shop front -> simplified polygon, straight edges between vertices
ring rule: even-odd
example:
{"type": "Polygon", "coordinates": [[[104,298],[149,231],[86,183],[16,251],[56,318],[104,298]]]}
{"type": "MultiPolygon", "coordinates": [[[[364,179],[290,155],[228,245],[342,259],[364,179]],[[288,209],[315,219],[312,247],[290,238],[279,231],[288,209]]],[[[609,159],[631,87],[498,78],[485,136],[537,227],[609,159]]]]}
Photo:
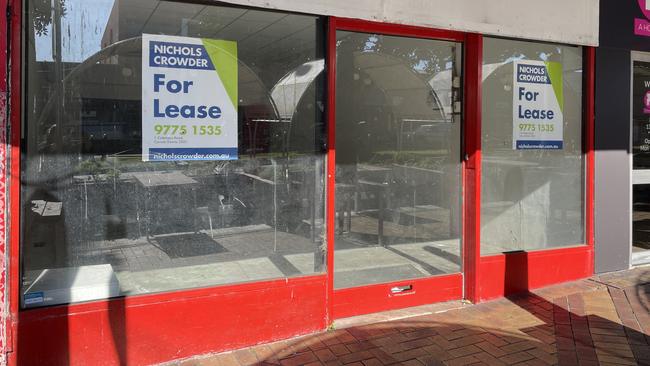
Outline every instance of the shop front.
{"type": "MultiPolygon", "coordinates": [[[[475,16],[497,10],[466,7],[467,14],[459,17],[450,2],[438,10],[455,20],[450,23],[384,6],[379,18],[373,4],[362,10],[339,2],[310,8],[298,1],[273,4],[139,0],[57,1],[11,1],[9,31],[9,197],[7,350],[10,364],[151,364],[324,331],[339,318],[463,298],[474,303],[593,274],[593,162],[594,18],[594,1],[575,2],[584,13],[571,29],[553,33],[564,18],[535,23],[536,14],[523,27],[505,12],[499,24],[475,23],[475,16]]],[[[506,1],[494,8],[513,7],[506,1]]]]}

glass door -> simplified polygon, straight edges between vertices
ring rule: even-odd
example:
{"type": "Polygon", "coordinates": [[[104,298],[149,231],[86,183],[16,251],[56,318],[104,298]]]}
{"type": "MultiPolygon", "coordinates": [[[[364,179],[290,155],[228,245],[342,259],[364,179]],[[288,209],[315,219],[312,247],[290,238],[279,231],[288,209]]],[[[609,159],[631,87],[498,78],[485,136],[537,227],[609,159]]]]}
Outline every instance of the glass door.
{"type": "Polygon", "coordinates": [[[631,141],[632,157],[632,230],[631,265],[637,265],[650,263],[650,54],[633,52],[632,57],[631,141]]]}
{"type": "Polygon", "coordinates": [[[336,119],[335,220],[334,291],[361,288],[381,284],[391,284],[388,288],[390,296],[412,291],[411,280],[461,273],[461,191],[462,59],[463,43],[454,41],[409,37],[346,29],[336,31],[336,119]]]}

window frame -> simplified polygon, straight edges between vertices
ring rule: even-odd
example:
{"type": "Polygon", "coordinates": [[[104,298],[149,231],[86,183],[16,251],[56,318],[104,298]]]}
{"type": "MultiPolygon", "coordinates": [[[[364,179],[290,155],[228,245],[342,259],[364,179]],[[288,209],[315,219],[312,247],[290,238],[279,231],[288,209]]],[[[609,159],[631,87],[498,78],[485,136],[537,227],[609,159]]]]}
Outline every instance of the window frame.
{"type": "MultiPolygon", "coordinates": [[[[584,189],[582,193],[582,206],[583,218],[582,223],[583,235],[580,243],[564,244],[552,247],[527,249],[514,249],[506,251],[482,254],[479,248],[479,254],[481,258],[485,258],[520,253],[529,253],[553,251],[576,248],[587,248],[593,252],[593,205],[594,157],[593,153],[594,147],[594,105],[595,51],[594,47],[562,43],[538,40],[523,39],[490,35],[486,35],[481,38],[490,38],[500,40],[513,41],[556,46],[581,47],[582,68],[581,113],[581,123],[580,128],[582,155],[582,180],[584,189]]],[[[478,132],[482,140],[483,131],[481,126],[478,132]]],[[[483,49],[481,55],[481,69],[483,65],[483,49]]],[[[482,244],[480,237],[480,227],[479,225],[478,241],[482,244]]],[[[481,210],[479,206],[478,216],[480,222],[481,210]]],[[[485,183],[481,182],[481,186],[485,183]]]]}
{"type": "MultiPolygon", "coordinates": [[[[10,118],[12,123],[18,117],[20,129],[11,129],[12,151],[10,170],[19,174],[11,174],[11,211],[18,213],[11,218],[18,223],[11,225],[19,235],[11,235],[11,250],[19,255],[10,257],[16,261],[10,268],[18,273],[12,276],[16,283],[12,284],[12,288],[17,285],[18,296],[11,303],[17,303],[19,313],[32,311],[36,312],[40,309],[55,309],[59,307],[72,307],[79,305],[99,304],[114,301],[123,301],[133,298],[146,297],[168,299],[182,299],[183,294],[201,293],[202,291],[211,289],[217,293],[230,292],[234,289],[245,289],[250,286],[266,284],[270,288],[276,288],[282,283],[301,282],[302,279],[320,280],[328,275],[327,258],[329,246],[326,238],[323,242],[326,248],[323,258],[322,271],[292,276],[266,278],[259,280],[242,281],[204,286],[193,287],[126,295],[122,295],[91,300],[31,307],[22,306],[23,250],[23,223],[22,180],[23,156],[27,140],[27,101],[29,90],[27,86],[28,62],[18,63],[19,68],[13,68],[12,72],[20,75],[21,84],[12,87],[14,98],[19,99],[17,104],[12,101],[13,105],[20,105],[20,108],[11,108],[17,117],[10,118]],[[19,157],[14,158],[13,153],[19,157]]],[[[327,29],[327,16],[321,15],[222,3],[210,4],[195,0],[172,0],[176,3],[191,5],[203,4],[209,6],[260,11],[285,15],[301,15],[315,18],[316,22],[315,46],[317,46],[316,52],[322,52],[325,67],[320,78],[321,91],[326,105],[328,99],[326,58],[328,54],[327,29]]],[[[29,20],[27,0],[13,0],[23,6],[20,27],[20,36],[16,38],[21,48],[20,59],[26,59],[29,52],[27,48],[29,20]]],[[[322,157],[323,198],[323,219],[327,214],[327,199],[325,195],[327,188],[327,146],[320,146],[320,150],[313,150],[322,157]]],[[[323,141],[327,142],[327,110],[322,113],[323,126],[316,125],[314,132],[320,133],[323,141]]],[[[320,234],[325,237],[326,227],[320,234]]]]}

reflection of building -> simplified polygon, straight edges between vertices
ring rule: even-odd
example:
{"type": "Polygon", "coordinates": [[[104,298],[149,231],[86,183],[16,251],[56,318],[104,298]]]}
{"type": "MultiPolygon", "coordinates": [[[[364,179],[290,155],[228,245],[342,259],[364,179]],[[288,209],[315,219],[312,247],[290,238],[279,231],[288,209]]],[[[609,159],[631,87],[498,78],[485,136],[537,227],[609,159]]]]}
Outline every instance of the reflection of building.
{"type": "MultiPolygon", "coordinates": [[[[101,141],[113,147],[109,153],[123,152],[126,144],[133,146],[134,142],[139,143],[139,126],[138,121],[140,114],[139,64],[130,61],[135,60],[127,54],[123,54],[120,65],[109,63],[66,63],[64,69],[67,75],[64,84],[66,108],[65,117],[55,129],[51,129],[52,116],[56,111],[54,84],[40,83],[33,102],[42,111],[36,116],[40,129],[50,129],[51,133],[42,137],[38,143],[40,150],[50,148],[51,143],[65,144],[68,150],[86,154],[93,149],[88,147],[89,140],[101,141]],[[113,82],[110,87],[106,87],[105,81],[109,77],[113,82]]],[[[37,63],[37,67],[45,73],[50,72],[54,66],[53,62],[43,61],[37,63]]]]}
{"type": "Polygon", "coordinates": [[[117,41],[121,40],[119,30],[120,32],[120,10],[120,4],[123,2],[120,0],[114,0],[113,6],[106,24],[101,40],[101,49],[105,48],[117,41]]]}
{"type": "MultiPolygon", "coordinates": [[[[173,12],[178,11],[179,7],[172,3],[170,7],[164,5],[160,5],[158,1],[152,0],[139,0],[135,1],[127,0],[114,0],[112,8],[101,39],[101,47],[105,48],[114,43],[131,38],[140,36],[143,31],[142,19],[150,19],[155,11],[169,12],[167,18],[160,21],[159,25],[166,22],[164,20],[175,20],[168,23],[168,31],[174,29],[174,35],[178,32],[179,28],[173,12]]],[[[144,24],[145,28],[148,25],[144,24]]]]}
{"type": "MultiPolygon", "coordinates": [[[[258,11],[240,8],[223,9],[218,11],[206,6],[185,6],[178,3],[147,0],[128,1],[115,0],[107,25],[103,32],[102,45],[105,48],[117,42],[139,38],[142,33],[158,33],[174,35],[190,35],[208,38],[219,38],[243,42],[247,47],[239,47],[239,85],[240,95],[244,96],[240,103],[240,108],[242,139],[247,146],[242,151],[253,155],[262,152],[268,152],[283,148],[276,146],[265,146],[264,139],[276,134],[293,135],[296,131],[290,131],[287,125],[273,122],[286,117],[277,117],[278,113],[287,113],[277,108],[289,108],[296,119],[310,111],[298,110],[299,100],[287,101],[285,92],[281,100],[273,100],[272,92],[278,93],[282,86],[275,84],[282,75],[269,70],[262,74],[255,65],[263,60],[280,64],[292,61],[288,57],[313,57],[313,35],[308,31],[314,27],[313,22],[297,18],[291,19],[278,15],[263,20],[258,11]],[[270,111],[276,115],[272,118],[266,118],[270,111]],[[294,50],[300,50],[304,55],[296,55],[294,50]],[[143,25],[142,19],[149,19],[143,25]],[[247,24],[244,28],[238,24],[247,24]]],[[[289,138],[288,143],[313,147],[313,136],[295,136],[289,138]]],[[[116,59],[125,51],[121,45],[119,50],[113,56],[106,58],[101,62],[117,63],[116,59]]],[[[316,73],[307,77],[311,83],[321,72],[323,67],[313,69],[316,73]]],[[[135,79],[139,77],[138,66],[131,72],[135,79]]],[[[136,52],[140,44],[133,44],[130,52],[136,52]]],[[[298,84],[300,80],[288,80],[298,84]]],[[[306,90],[299,90],[301,96],[306,90]]]]}

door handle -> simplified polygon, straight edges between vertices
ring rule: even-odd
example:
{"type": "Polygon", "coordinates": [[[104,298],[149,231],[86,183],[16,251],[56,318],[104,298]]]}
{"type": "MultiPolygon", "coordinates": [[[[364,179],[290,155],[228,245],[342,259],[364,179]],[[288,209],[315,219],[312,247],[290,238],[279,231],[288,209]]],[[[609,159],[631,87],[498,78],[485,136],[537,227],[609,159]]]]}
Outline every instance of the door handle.
{"type": "Polygon", "coordinates": [[[395,286],[391,288],[391,293],[395,294],[397,293],[401,293],[405,292],[410,291],[414,288],[413,287],[412,285],[406,285],[402,286],[395,286]]]}

